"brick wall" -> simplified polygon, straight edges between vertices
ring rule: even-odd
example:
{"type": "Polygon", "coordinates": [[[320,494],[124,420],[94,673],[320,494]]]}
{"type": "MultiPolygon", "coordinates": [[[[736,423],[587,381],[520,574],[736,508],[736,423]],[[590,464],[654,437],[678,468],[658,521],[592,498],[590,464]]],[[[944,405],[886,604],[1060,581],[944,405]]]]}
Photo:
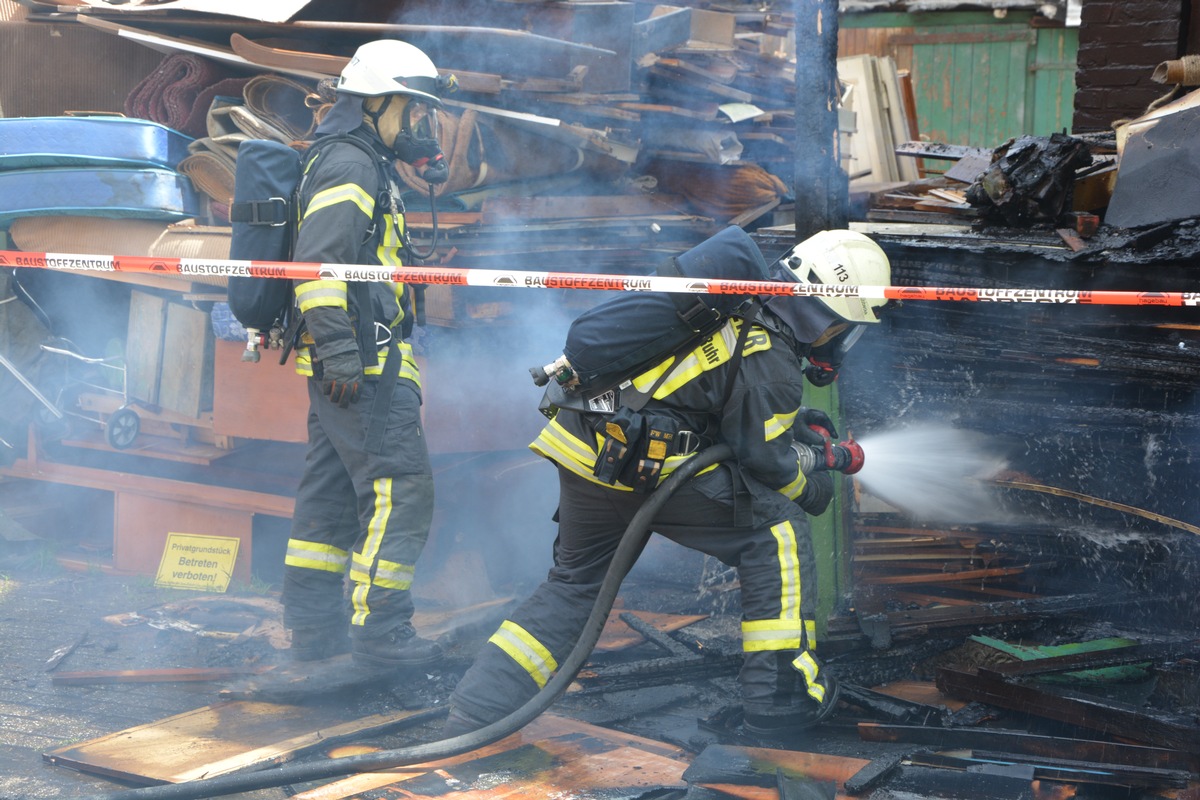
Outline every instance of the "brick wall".
{"type": "Polygon", "coordinates": [[[1139,116],[1144,113],[1149,104],[1166,93],[1170,87],[1151,81],[1151,73],[1160,62],[1178,58],[1182,53],[1181,42],[1185,37],[1186,8],[1191,0],[1083,0],[1077,68],[1073,130],[1077,133],[1108,130],[1115,120],[1139,116]]]}

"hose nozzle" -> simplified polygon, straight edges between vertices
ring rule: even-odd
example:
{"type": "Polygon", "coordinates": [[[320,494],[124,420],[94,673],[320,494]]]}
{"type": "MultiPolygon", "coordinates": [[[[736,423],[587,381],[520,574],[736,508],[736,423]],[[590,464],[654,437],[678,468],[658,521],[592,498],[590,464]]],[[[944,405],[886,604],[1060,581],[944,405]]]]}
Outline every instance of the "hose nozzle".
{"type": "Polygon", "coordinates": [[[847,475],[853,475],[861,470],[865,461],[865,455],[861,446],[851,438],[841,442],[834,442],[829,432],[818,426],[808,426],[822,437],[824,444],[820,446],[794,442],[793,446],[796,450],[800,459],[801,471],[808,475],[816,471],[829,470],[841,472],[847,475]]]}

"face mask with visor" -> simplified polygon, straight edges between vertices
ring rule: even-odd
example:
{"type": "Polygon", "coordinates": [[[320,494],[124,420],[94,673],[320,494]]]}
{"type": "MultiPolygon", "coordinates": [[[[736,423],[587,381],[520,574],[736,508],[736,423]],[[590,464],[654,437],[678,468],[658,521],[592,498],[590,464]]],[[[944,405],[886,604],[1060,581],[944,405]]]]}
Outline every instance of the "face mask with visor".
{"type": "Polygon", "coordinates": [[[433,105],[412,97],[403,109],[401,130],[391,144],[391,148],[401,160],[411,164],[419,164],[426,160],[432,159],[441,154],[439,139],[440,129],[437,110],[433,105]]]}

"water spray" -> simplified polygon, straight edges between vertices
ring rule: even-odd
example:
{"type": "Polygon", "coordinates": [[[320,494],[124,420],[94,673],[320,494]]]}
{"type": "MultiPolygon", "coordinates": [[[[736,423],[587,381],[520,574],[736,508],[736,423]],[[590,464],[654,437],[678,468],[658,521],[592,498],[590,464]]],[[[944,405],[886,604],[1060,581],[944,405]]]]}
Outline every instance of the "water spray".
{"type": "Polygon", "coordinates": [[[921,521],[966,524],[1012,522],[1013,515],[1001,507],[992,480],[1008,467],[1007,461],[994,441],[985,435],[937,423],[922,423],[863,436],[861,447],[871,455],[856,478],[867,493],[921,521]]]}

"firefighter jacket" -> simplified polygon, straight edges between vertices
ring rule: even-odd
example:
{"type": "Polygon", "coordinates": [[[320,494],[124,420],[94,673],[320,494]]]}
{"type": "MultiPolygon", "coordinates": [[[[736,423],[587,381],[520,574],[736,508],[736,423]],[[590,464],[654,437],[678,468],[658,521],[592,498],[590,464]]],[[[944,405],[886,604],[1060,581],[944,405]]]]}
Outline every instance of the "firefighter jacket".
{"type": "MultiPolygon", "coordinates": [[[[350,143],[334,143],[306,161],[300,195],[300,217],[293,261],[363,265],[363,278],[369,277],[370,266],[400,267],[404,236],[404,223],[392,161],[386,160],[386,173],[360,148],[350,143]]],[[[380,375],[390,340],[398,341],[402,360],[400,377],[420,386],[419,374],[409,343],[399,341],[411,322],[411,303],[405,283],[373,281],[367,284],[370,309],[361,309],[346,281],[320,278],[295,282],[296,301],[302,316],[315,308],[336,309],[345,314],[323,314],[320,330],[311,325],[296,351],[297,372],[314,375],[314,343],[317,359],[356,349],[356,322],[362,318],[373,324],[377,355],[361,353],[366,375],[380,375]]],[[[390,153],[370,130],[362,126],[349,134],[369,143],[382,159],[390,159],[390,153]]]]}
{"type": "MultiPolygon", "coordinates": [[[[744,343],[742,359],[735,365],[731,359],[743,322],[736,318],[681,357],[671,357],[633,380],[633,390],[654,393],[640,412],[650,420],[663,416],[676,423],[680,432],[666,450],[657,480],[665,478],[698,448],[724,442],[732,448],[739,471],[756,479],[757,483],[797,501],[806,484],[793,443],[792,429],[802,408],[803,366],[789,330],[772,322],[755,322],[744,343]],[[728,381],[734,382],[723,407],[728,381]]],[[[608,484],[597,476],[597,463],[606,446],[607,427],[613,418],[561,408],[529,447],[566,470],[596,483],[608,484]]],[[[629,491],[633,488],[619,479],[612,488],[629,491]]]]}

